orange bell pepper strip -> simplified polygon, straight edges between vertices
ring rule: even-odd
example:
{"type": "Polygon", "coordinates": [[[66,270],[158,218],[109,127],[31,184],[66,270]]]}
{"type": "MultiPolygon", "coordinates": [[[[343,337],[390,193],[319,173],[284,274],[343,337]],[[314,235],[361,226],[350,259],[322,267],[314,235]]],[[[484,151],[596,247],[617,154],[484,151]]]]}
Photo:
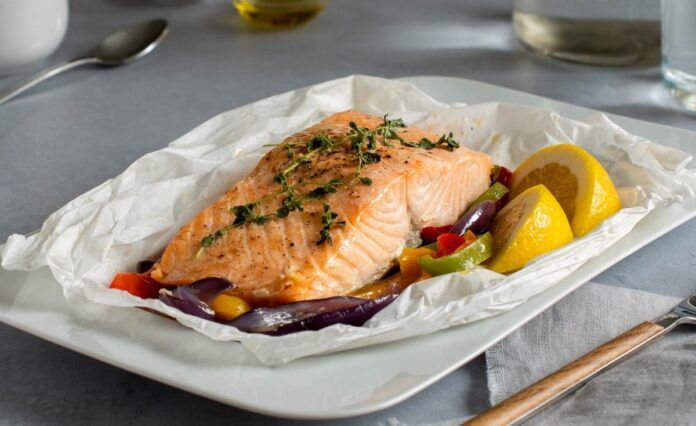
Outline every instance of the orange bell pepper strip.
{"type": "Polygon", "coordinates": [[[418,248],[405,248],[398,260],[402,278],[405,282],[412,282],[418,279],[421,274],[422,270],[417,261],[422,257],[427,255],[434,256],[435,251],[426,247],[420,247],[418,248]]]}

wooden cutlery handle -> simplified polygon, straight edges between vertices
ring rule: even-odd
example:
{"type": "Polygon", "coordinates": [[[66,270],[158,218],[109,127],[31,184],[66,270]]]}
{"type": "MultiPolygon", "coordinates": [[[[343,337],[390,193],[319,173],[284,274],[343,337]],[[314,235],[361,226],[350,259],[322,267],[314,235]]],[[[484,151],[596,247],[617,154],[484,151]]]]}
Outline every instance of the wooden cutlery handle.
{"type": "Polygon", "coordinates": [[[465,425],[508,425],[525,420],[531,415],[574,389],[600,372],[615,364],[646,344],[661,335],[665,328],[647,320],[619,336],[523,390],[465,423],[465,425]]]}

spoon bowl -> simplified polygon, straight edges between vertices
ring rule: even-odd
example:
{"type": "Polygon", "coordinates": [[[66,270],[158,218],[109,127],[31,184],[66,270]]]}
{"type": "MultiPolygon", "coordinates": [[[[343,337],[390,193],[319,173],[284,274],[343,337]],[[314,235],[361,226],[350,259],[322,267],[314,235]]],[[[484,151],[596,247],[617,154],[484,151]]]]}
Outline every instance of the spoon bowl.
{"type": "Polygon", "coordinates": [[[168,33],[168,26],[166,21],[161,19],[157,19],[151,21],[132,26],[115,32],[109,35],[93,48],[90,54],[99,60],[99,65],[116,66],[128,63],[144,56],[154,49],[168,33]]]}
{"type": "Polygon", "coordinates": [[[168,32],[168,25],[166,21],[161,19],[157,19],[136,25],[114,32],[105,38],[91,50],[88,55],[53,66],[38,73],[27,80],[0,92],[0,104],[6,102],[39,83],[51,77],[73,68],[85,65],[120,66],[141,58],[156,48],[168,32]]]}

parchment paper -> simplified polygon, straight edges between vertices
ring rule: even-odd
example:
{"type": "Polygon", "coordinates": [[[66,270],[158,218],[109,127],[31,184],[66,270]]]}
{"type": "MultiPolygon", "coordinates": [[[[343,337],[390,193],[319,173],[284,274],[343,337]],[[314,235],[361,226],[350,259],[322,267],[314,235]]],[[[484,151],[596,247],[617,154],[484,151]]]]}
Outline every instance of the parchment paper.
{"type": "Polygon", "coordinates": [[[601,114],[576,122],[542,109],[494,102],[471,106],[442,104],[410,84],[365,76],[352,76],[275,96],[220,114],[186,134],[163,149],[143,156],[118,176],[81,195],[50,216],[39,233],[31,236],[11,235],[2,255],[2,267],[14,270],[30,270],[48,265],[69,301],[152,308],[173,317],[181,323],[213,339],[239,341],[265,364],[280,364],[302,357],[396,340],[470,322],[505,312],[563,279],[590,258],[596,256],[627,233],[658,204],[668,205],[696,195],[696,174],[690,155],[626,133],[601,114]],[[107,287],[117,271],[132,271],[139,260],[157,258],[177,230],[239,179],[247,175],[268,149],[264,144],[275,143],[333,113],[350,109],[402,118],[405,122],[438,133],[453,131],[457,140],[471,148],[489,153],[496,163],[512,168],[535,151],[547,145],[572,142],[586,148],[604,165],[618,188],[624,208],[592,232],[566,246],[538,258],[508,277],[480,268],[468,274],[449,274],[412,285],[394,302],[360,328],[339,324],[324,329],[275,337],[243,333],[231,327],[189,316],[156,300],[143,300],[107,287]]]}

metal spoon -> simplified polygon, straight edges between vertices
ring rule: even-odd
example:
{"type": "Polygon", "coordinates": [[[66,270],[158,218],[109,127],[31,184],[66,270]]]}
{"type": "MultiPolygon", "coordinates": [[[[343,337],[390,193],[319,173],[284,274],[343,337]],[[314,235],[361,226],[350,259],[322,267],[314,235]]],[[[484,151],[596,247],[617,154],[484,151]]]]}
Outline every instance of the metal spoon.
{"type": "Polygon", "coordinates": [[[61,63],[41,71],[27,80],[0,92],[0,105],[41,82],[70,69],[85,65],[95,65],[112,67],[123,65],[140,58],[152,51],[168,33],[168,25],[166,21],[161,19],[157,19],[117,31],[106,37],[86,55],[67,62],[61,63]]]}

